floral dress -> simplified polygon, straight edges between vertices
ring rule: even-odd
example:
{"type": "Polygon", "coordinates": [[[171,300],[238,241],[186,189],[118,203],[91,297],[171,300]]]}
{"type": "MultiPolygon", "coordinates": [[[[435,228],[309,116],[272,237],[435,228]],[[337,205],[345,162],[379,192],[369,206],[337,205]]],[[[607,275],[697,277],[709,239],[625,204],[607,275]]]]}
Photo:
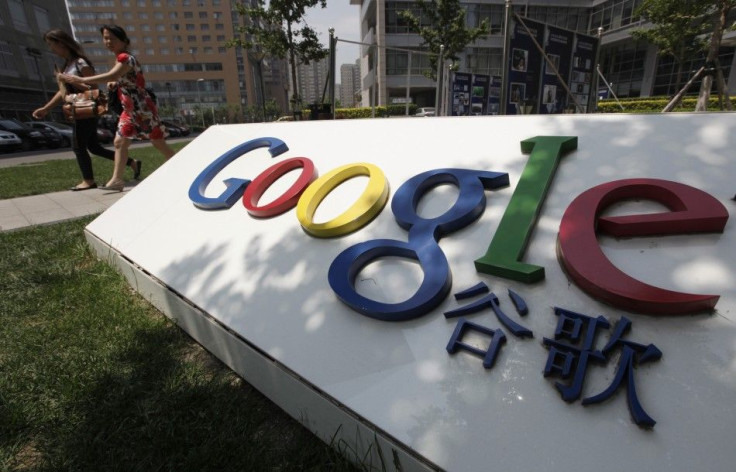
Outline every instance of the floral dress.
{"type": "Polygon", "coordinates": [[[145,80],[140,65],[134,56],[126,52],[117,55],[117,62],[130,66],[131,70],[118,79],[117,93],[123,108],[118,124],[117,134],[128,139],[140,138],[157,140],[167,137],[165,128],[160,121],[156,105],[145,89],[145,80]]]}

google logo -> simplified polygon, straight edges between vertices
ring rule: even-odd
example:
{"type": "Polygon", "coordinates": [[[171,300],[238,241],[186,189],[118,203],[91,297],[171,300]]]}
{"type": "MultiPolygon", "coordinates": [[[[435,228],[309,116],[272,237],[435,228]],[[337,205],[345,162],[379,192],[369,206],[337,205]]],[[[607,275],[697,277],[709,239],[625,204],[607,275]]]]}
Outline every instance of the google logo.
{"type": "MultiPolygon", "coordinates": [[[[485,212],[486,192],[509,186],[508,173],[469,169],[443,168],[420,173],[406,181],[396,190],[390,205],[396,221],[408,234],[408,240],[375,239],[359,243],[344,250],[332,261],[328,273],[328,282],[338,298],[349,307],[366,316],[385,321],[403,321],[422,316],[438,306],[451,291],[452,278],[448,260],[438,244],[439,240],[475,222],[485,212]],[[355,278],[366,265],[382,257],[399,257],[416,261],[424,274],[418,291],[400,303],[383,303],[360,295],[355,288],[355,278]],[[442,183],[458,187],[459,195],[453,206],[435,218],[421,218],[416,211],[423,195],[442,183]]],[[[558,236],[557,254],[561,265],[573,281],[587,293],[618,308],[655,315],[687,314],[714,308],[720,296],[674,292],[639,281],[615,267],[606,257],[598,244],[597,235],[605,233],[617,237],[627,237],[714,232],[723,232],[729,213],[719,201],[704,191],[677,182],[643,178],[612,181],[589,189],[574,199],[563,215],[558,236]],[[670,209],[663,213],[614,217],[601,217],[604,210],[615,203],[633,198],[654,200],[670,209]]],[[[354,163],[339,167],[318,178],[314,162],[304,157],[286,159],[268,168],[252,180],[233,178],[225,179],[226,190],[216,197],[204,197],[206,188],[230,163],[256,149],[266,147],[273,158],[289,150],[285,142],[273,136],[250,140],[234,147],[216,159],[195,178],[189,189],[189,198],[196,207],[205,210],[228,209],[240,199],[249,214],[259,218],[273,217],[295,208],[298,221],[307,233],[318,238],[338,237],[360,230],[382,211],[388,202],[390,185],[381,169],[369,163],[354,163]],[[321,202],[338,186],[356,176],[368,176],[366,188],[353,204],[341,214],[324,223],[314,223],[314,215],[321,202]],[[268,204],[259,205],[259,200],[274,182],[294,169],[302,169],[299,177],[283,194],[268,204]]],[[[521,261],[559,163],[564,156],[577,149],[577,137],[539,136],[521,141],[521,149],[529,158],[512,197],[484,255],[474,262],[478,272],[530,283],[544,280],[544,268],[521,261]]]]}

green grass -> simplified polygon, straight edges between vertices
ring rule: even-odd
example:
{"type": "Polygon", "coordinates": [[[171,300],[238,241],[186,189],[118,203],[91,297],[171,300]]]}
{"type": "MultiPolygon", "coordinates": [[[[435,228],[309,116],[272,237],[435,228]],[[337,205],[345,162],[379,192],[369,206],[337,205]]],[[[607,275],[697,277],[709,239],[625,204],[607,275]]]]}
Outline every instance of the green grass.
{"type": "Polygon", "coordinates": [[[93,255],[83,238],[83,228],[92,218],[0,234],[0,470],[67,471],[180,471],[344,471],[355,470],[346,460],[303,428],[207,352],[132,290],[121,275],[93,255]]]}
{"type": "MultiPolygon", "coordinates": [[[[66,159],[64,160],[54,160],[30,164],[26,164],[5,168],[0,168],[0,199],[4,199],[62,191],[77,184],[82,180],[80,171],[75,159],[66,159]]],[[[131,158],[143,161],[142,178],[148,176],[160,166],[165,161],[160,153],[151,146],[131,148],[129,153],[131,158]]],[[[104,184],[112,174],[113,162],[93,155],[92,160],[93,168],[98,185],[104,184]]],[[[176,152],[185,146],[187,142],[170,143],[170,145],[176,152]]],[[[126,172],[126,179],[132,179],[132,171],[127,167],[126,172]]]]}

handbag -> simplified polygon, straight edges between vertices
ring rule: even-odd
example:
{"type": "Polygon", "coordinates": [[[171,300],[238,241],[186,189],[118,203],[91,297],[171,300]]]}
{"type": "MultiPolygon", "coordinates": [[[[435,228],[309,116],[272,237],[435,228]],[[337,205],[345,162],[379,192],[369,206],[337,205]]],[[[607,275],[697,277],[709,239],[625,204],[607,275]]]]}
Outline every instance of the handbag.
{"type": "Polygon", "coordinates": [[[80,119],[86,119],[98,117],[108,112],[108,102],[107,95],[99,89],[91,89],[83,92],[75,93],[69,93],[64,96],[64,103],[62,107],[65,116],[68,121],[72,121],[80,119]]]}

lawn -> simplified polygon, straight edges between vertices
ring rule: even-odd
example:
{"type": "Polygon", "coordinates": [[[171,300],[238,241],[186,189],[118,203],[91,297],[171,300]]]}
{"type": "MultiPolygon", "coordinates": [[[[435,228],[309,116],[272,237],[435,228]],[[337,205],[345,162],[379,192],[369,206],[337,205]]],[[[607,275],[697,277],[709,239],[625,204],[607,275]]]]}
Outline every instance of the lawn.
{"type": "MultiPolygon", "coordinates": [[[[47,161],[4,168],[0,168],[0,199],[12,198],[66,190],[82,180],[78,165],[74,159],[47,161]]],[[[145,178],[163,164],[164,160],[160,153],[151,146],[130,148],[130,157],[143,162],[141,178],[145,178]]],[[[93,168],[98,185],[103,185],[112,174],[113,162],[93,155],[92,160],[93,168]]],[[[188,142],[170,143],[173,149],[177,151],[184,147],[188,142]]],[[[132,171],[127,167],[125,178],[132,179],[132,171]]]]}
{"type": "MultiPolygon", "coordinates": [[[[334,448],[328,447],[216,359],[135,292],[118,272],[95,257],[84,240],[83,230],[93,217],[0,234],[0,470],[152,471],[157,470],[205,471],[356,471],[334,448]]],[[[3,197],[63,189],[79,179],[75,161],[69,160],[0,170],[3,197]]],[[[144,176],[161,164],[154,149],[135,149],[134,156],[145,161],[144,176]]],[[[94,162],[99,176],[107,175],[99,159],[94,162]]]]}

